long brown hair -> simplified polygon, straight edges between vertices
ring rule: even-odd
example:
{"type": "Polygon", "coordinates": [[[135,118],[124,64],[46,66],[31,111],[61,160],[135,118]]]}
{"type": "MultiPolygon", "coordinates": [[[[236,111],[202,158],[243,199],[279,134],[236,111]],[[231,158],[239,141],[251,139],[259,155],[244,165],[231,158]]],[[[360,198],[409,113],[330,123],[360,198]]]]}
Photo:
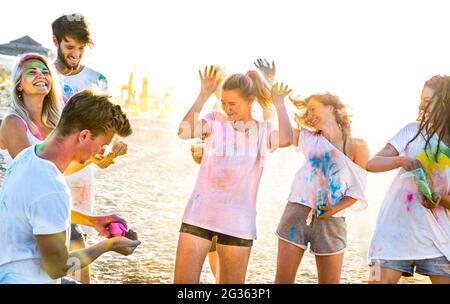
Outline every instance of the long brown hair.
{"type": "Polygon", "coordinates": [[[294,105],[300,112],[295,114],[295,120],[299,128],[303,126],[313,130],[318,134],[320,130],[316,130],[307,118],[308,115],[307,106],[310,100],[315,99],[319,101],[322,105],[327,106],[332,106],[334,109],[333,113],[336,121],[339,127],[343,134],[344,144],[344,155],[346,148],[346,142],[348,138],[351,138],[351,116],[348,114],[346,105],[342,103],[338,96],[333,95],[329,93],[323,94],[314,94],[310,96],[303,100],[300,99],[290,98],[291,101],[294,105]]]}
{"type": "Polygon", "coordinates": [[[436,134],[438,135],[438,142],[436,151],[434,157],[436,162],[438,161],[438,157],[440,150],[440,146],[442,139],[450,136],[450,77],[445,75],[436,75],[425,82],[424,87],[428,87],[434,91],[431,100],[419,114],[418,120],[419,122],[419,129],[413,138],[408,143],[408,145],[416,139],[421,134],[425,140],[425,154],[428,148],[431,152],[431,146],[430,142],[433,136],[436,134]],[[432,107],[430,115],[423,115],[428,112],[430,107],[432,107]]]}
{"type": "Polygon", "coordinates": [[[257,71],[251,70],[244,74],[234,74],[226,78],[222,86],[222,90],[237,90],[240,96],[246,100],[251,100],[255,98],[263,109],[270,109],[272,104],[270,89],[267,83],[261,75],[257,71]]]}

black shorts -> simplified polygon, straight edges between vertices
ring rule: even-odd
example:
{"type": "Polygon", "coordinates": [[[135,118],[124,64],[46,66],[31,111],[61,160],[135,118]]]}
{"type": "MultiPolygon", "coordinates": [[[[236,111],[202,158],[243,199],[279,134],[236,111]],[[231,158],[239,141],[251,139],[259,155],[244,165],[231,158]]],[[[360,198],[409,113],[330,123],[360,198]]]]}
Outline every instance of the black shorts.
{"type": "Polygon", "coordinates": [[[208,240],[212,242],[215,235],[217,238],[217,244],[234,246],[247,247],[252,247],[253,243],[253,240],[239,238],[216,232],[209,230],[196,226],[184,223],[182,224],[179,231],[182,232],[191,234],[208,240]]]}

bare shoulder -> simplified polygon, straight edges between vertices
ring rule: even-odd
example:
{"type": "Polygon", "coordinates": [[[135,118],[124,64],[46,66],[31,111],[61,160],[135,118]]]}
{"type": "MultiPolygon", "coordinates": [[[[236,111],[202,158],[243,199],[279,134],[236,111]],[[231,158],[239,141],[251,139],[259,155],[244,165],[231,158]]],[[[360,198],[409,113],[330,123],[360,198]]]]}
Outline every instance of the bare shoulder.
{"type": "Polygon", "coordinates": [[[352,148],[355,151],[366,151],[364,150],[368,151],[368,147],[369,148],[367,143],[364,139],[358,138],[352,138],[351,142],[352,148]]]}
{"type": "Polygon", "coordinates": [[[26,132],[26,125],[24,125],[24,123],[22,119],[15,115],[9,115],[4,118],[3,119],[0,126],[0,132],[3,134],[12,134],[10,133],[16,134],[16,132],[26,132]]]}
{"type": "Polygon", "coordinates": [[[16,115],[8,115],[2,119],[1,127],[16,127],[20,126],[21,128],[26,129],[26,128],[22,119],[16,115]]]}
{"type": "Polygon", "coordinates": [[[8,115],[2,119],[0,127],[0,148],[4,149],[7,144],[8,139],[16,139],[20,138],[26,134],[26,126],[22,120],[22,119],[15,115],[8,115]]]}
{"type": "Polygon", "coordinates": [[[353,162],[360,166],[360,167],[365,168],[367,161],[368,163],[369,157],[369,148],[367,143],[365,140],[358,138],[352,138],[351,143],[352,158],[353,162]]]}

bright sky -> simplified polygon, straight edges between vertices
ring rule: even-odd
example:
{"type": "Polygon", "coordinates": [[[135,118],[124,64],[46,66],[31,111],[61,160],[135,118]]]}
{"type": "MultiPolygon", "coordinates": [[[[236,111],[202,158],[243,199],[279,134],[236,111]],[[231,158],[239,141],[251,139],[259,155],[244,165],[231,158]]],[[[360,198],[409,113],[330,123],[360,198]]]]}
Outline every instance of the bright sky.
{"type": "Polygon", "coordinates": [[[352,106],[351,111],[354,117],[353,133],[368,139],[373,153],[403,125],[415,119],[423,82],[435,74],[450,74],[450,45],[448,37],[448,18],[449,4],[445,1],[361,1],[341,0],[337,1],[237,0],[216,1],[210,0],[119,1],[69,0],[49,0],[33,1],[25,0],[4,2],[2,12],[2,28],[7,30],[0,31],[0,44],[28,34],[46,47],[53,48],[50,23],[64,13],[82,12],[89,22],[96,46],[85,54],[84,63],[105,74],[111,85],[126,84],[131,71],[135,72],[135,84],[139,91],[142,75],[148,75],[151,92],[159,93],[172,86],[177,96],[186,99],[186,108],[190,105],[198,92],[199,84],[197,70],[207,64],[223,64],[232,72],[246,72],[258,57],[274,59],[277,65],[277,80],[286,82],[304,97],[317,92],[330,91],[352,106]]]}

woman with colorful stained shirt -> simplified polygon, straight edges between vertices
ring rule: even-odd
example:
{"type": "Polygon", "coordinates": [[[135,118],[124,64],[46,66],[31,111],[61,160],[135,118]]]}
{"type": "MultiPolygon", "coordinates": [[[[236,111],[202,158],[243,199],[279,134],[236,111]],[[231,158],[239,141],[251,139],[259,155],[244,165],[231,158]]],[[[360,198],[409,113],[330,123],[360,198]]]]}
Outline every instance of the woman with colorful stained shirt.
{"type": "Polygon", "coordinates": [[[295,117],[299,128],[294,130],[293,144],[298,147],[297,151],[304,156],[304,160],[294,179],[285,209],[277,228],[278,244],[277,269],[275,283],[294,283],[298,269],[305,251],[310,243],[310,250],[315,256],[319,283],[339,283],[343,261],[344,252],[346,248],[346,234],[345,209],[351,207],[355,210],[363,210],[366,205],[365,191],[366,177],[365,165],[369,157],[368,146],[364,140],[352,137],[351,130],[351,121],[344,105],[337,96],[329,94],[315,94],[303,100],[293,100],[294,104],[302,112],[295,117]]]}
{"type": "Polygon", "coordinates": [[[450,77],[437,75],[425,82],[421,98],[418,121],[405,126],[368,162],[366,167],[369,172],[384,172],[400,168],[387,193],[380,209],[369,251],[369,256],[371,268],[369,282],[374,283],[397,283],[402,276],[412,276],[415,272],[429,277],[432,283],[450,283],[450,207],[448,199],[450,188],[450,77]]]}
{"type": "Polygon", "coordinates": [[[178,134],[183,139],[199,138],[206,135],[207,140],[195,187],[186,207],[182,220],[177,251],[174,275],[174,283],[199,283],[202,266],[210,248],[213,237],[217,235],[217,250],[219,258],[220,283],[244,283],[252,245],[256,237],[256,201],[260,178],[263,170],[265,155],[269,150],[290,145],[292,141],[292,129],[283,100],[290,91],[282,84],[273,86],[271,91],[257,71],[250,71],[245,74],[235,74],[226,78],[222,86],[221,102],[223,112],[212,111],[199,120],[199,114],[204,104],[220,83],[216,71],[212,66],[200,72],[201,88],[199,96],[182,121],[178,134]],[[278,115],[278,131],[269,121],[257,121],[252,116],[252,105],[255,99],[264,108],[274,106],[278,115]]]}
{"type": "MultiPolygon", "coordinates": [[[[254,63],[255,66],[260,72],[269,86],[272,86],[275,77],[276,69],[275,64],[272,60],[272,64],[266,59],[258,58],[254,63]]],[[[212,241],[210,250],[208,254],[208,259],[211,271],[217,283],[220,283],[219,268],[219,261],[217,251],[217,236],[215,236],[212,241]]],[[[214,67],[217,72],[217,76],[219,80],[219,84],[213,94],[215,100],[213,109],[216,111],[221,111],[221,87],[226,74],[224,66],[216,65],[214,67]]],[[[206,142],[202,136],[201,140],[197,140],[195,144],[191,145],[191,151],[193,160],[200,165],[202,158],[205,144],[206,142]]],[[[262,118],[265,120],[273,119],[274,117],[273,109],[262,109],[262,118]]],[[[254,107],[251,109],[255,112],[258,108],[254,107]]],[[[256,116],[258,113],[252,113],[252,116],[256,116]]]]}

